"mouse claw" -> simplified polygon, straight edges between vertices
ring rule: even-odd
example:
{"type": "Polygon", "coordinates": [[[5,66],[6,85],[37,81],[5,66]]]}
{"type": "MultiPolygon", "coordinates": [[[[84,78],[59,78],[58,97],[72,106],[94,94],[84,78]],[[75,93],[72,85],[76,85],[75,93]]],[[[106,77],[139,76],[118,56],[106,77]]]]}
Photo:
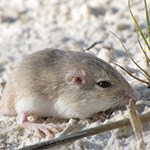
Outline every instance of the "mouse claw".
{"type": "Polygon", "coordinates": [[[27,118],[28,116],[28,114],[27,113],[23,113],[23,114],[18,115],[17,120],[18,124],[26,128],[31,129],[35,131],[37,133],[38,137],[42,138],[44,136],[51,137],[55,137],[55,134],[59,133],[60,131],[61,133],[61,130],[57,125],[53,124],[45,124],[39,123],[29,122],[27,118]]]}
{"type": "Polygon", "coordinates": [[[59,133],[61,131],[58,127],[58,126],[51,124],[44,124],[32,123],[28,123],[28,128],[29,128],[35,131],[36,132],[38,137],[41,138],[44,136],[45,136],[49,138],[54,138],[55,136],[55,134],[59,133]]]}
{"type": "Polygon", "coordinates": [[[45,128],[46,129],[37,129],[36,133],[37,135],[40,139],[44,137],[46,134],[46,137],[50,138],[54,138],[55,137],[55,133],[51,131],[50,130],[45,128]]]}

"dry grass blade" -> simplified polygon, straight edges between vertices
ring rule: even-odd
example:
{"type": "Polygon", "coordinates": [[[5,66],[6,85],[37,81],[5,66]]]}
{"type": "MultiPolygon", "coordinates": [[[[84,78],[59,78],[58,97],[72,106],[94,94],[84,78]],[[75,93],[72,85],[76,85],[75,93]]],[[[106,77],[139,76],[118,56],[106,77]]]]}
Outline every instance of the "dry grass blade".
{"type": "Polygon", "coordinates": [[[85,52],[91,49],[97,45],[98,44],[102,43],[102,41],[98,41],[96,42],[95,42],[91,45],[82,51],[84,51],[85,52]]]}
{"type": "Polygon", "coordinates": [[[129,116],[132,127],[134,132],[137,139],[137,144],[136,142],[137,146],[137,149],[140,150],[144,149],[145,147],[145,145],[142,132],[142,125],[140,121],[139,117],[136,112],[135,102],[131,99],[129,103],[129,105],[127,105],[127,109],[129,113],[129,116]]]}
{"type": "Polygon", "coordinates": [[[121,66],[115,63],[113,63],[119,67],[132,77],[137,80],[148,85],[148,87],[150,83],[135,76],[131,73],[129,73],[131,72],[121,66]]]}
{"type": "MultiPolygon", "coordinates": [[[[127,53],[130,58],[134,63],[141,71],[141,72],[143,75],[148,81],[147,83],[146,81],[142,80],[140,81],[145,81],[143,82],[147,84],[148,82],[148,87],[150,84],[150,74],[148,72],[138,65],[138,63],[135,63],[137,62],[133,59],[128,50],[121,39],[115,34],[116,33],[111,32],[120,42],[127,53]]],[[[138,77],[133,77],[136,78],[138,77]]],[[[122,66],[121,68],[123,68],[122,66]]],[[[125,70],[125,69],[124,68],[124,70],[125,70]]],[[[128,74],[129,74],[129,73],[128,72],[128,74]]],[[[130,74],[131,74],[131,73],[130,72],[130,74]]]]}

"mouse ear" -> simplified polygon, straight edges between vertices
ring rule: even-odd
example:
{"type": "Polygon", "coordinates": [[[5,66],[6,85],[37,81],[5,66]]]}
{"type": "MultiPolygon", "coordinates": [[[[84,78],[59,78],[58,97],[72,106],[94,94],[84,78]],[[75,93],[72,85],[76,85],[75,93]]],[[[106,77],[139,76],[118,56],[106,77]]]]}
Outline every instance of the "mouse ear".
{"type": "Polygon", "coordinates": [[[68,84],[73,84],[82,85],[86,83],[84,76],[81,74],[81,75],[73,73],[68,73],[65,78],[65,79],[68,84]]]}

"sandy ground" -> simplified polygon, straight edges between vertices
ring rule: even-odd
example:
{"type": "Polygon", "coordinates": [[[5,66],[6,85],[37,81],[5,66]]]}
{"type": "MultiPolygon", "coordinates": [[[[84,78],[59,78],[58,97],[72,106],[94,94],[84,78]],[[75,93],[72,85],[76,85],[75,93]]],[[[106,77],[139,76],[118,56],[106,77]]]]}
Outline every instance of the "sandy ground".
{"type": "MultiPolygon", "coordinates": [[[[116,0],[70,0],[71,1],[63,0],[0,0],[0,76],[7,80],[8,75],[21,58],[26,54],[49,47],[61,49],[80,50],[84,49],[96,41],[101,41],[101,43],[91,50],[96,54],[96,55],[110,63],[114,62],[131,69],[136,76],[142,77],[139,71],[131,61],[123,49],[119,41],[112,35],[111,31],[113,32],[122,38],[133,57],[144,69],[145,65],[144,58],[140,51],[137,42],[135,27],[129,13],[128,8],[127,0],[116,0]]],[[[124,129],[119,129],[99,135],[97,135],[79,140],[73,144],[60,147],[60,149],[85,149],[124,150],[135,149],[136,140],[131,128],[126,128],[124,129]]],[[[36,136],[34,132],[26,129],[19,128],[16,122],[16,117],[11,117],[0,115],[0,149],[14,149],[38,142],[40,141],[36,136]]],[[[146,101],[150,100],[150,90],[143,84],[130,77],[118,68],[118,69],[141,96],[141,99],[146,101]]],[[[132,7],[135,15],[138,19],[143,31],[146,27],[144,12],[144,6],[141,0],[133,0],[132,7]]],[[[149,133],[150,124],[144,125],[144,130],[143,134],[146,145],[146,150],[150,149],[150,131],[149,133]]],[[[114,113],[111,119],[105,121],[104,123],[110,122],[127,117],[127,111],[119,111],[114,113]]],[[[100,122],[91,123],[87,121],[81,121],[78,123],[86,128],[95,126],[100,124],[100,122]]],[[[49,119],[48,121],[56,123],[62,127],[66,126],[67,121],[53,120],[49,119]]],[[[149,110],[149,106],[144,106],[139,109],[139,113],[143,113],[149,110]]],[[[40,140],[42,141],[46,140],[46,137],[40,140]]]]}

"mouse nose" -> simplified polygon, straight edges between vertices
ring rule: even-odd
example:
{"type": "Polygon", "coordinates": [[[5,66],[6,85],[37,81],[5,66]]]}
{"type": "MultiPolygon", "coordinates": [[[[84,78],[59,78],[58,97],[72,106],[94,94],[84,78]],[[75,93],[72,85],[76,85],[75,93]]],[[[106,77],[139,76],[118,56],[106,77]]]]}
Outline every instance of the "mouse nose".
{"type": "Polygon", "coordinates": [[[140,96],[140,94],[136,91],[132,90],[130,91],[126,90],[122,90],[117,93],[117,98],[118,98],[122,101],[120,102],[124,104],[122,105],[126,104],[124,105],[129,104],[129,102],[131,99],[135,101],[135,102],[139,100],[140,96]]]}

